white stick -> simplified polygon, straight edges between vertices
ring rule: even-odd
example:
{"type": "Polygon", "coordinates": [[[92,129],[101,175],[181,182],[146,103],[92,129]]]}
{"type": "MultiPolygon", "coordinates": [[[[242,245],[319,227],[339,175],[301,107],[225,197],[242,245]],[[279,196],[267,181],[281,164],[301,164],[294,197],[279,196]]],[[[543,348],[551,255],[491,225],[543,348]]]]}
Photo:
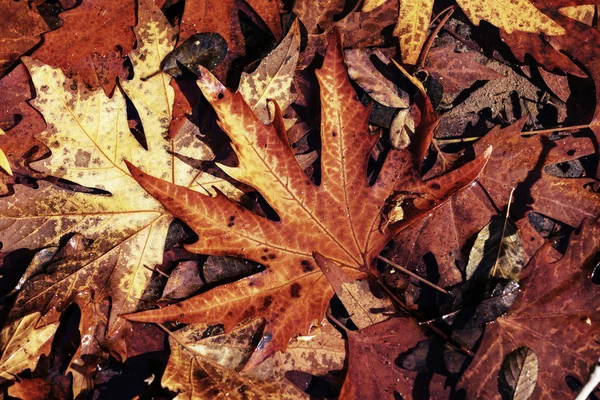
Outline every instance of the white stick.
{"type": "Polygon", "coordinates": [[[596,388],[600,381],[600,360],[593,366],[592,372],[588,381],[583,387],[575,399],[576,400],[586,400],[589,396],[596,388]]]}

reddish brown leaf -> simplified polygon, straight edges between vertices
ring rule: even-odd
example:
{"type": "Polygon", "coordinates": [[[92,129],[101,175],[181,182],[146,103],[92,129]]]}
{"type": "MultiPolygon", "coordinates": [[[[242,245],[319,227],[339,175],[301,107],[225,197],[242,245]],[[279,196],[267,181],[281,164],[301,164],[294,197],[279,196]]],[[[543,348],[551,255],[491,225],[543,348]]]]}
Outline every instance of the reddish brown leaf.
{"type": "Polygon", "coordinates": [[[59,15],[64,24],[59,28],[44,35],[44,44],[32,54],[35,58],[47,64],[60,67],[67,72],[79,75],[85,84],[95,87],[102,86],[106,93],[112,92],[116,83],[117,76],[125,80],[128,72],[124,69],[122,55],[129,53],[133,47],[136,40],[132,30],[136,24],[135,1],[131,0],[122,1],[118,0],[110,0],[99,2],[91,0],[83,0],[82,4],[59,15]]]}
{"type": "Polygon", "coordinates": [[[541,246],[540,237],[531,231],[525,213],[533,211],[576,227],[584,218],[598,215],[600,208],[600,196],[583,187],[592,180],[584,178],[570,179],[554,177],[541,171],[544,166],[585,156],[594,152],[591,142],[584,138],[567,138],[552,142],[543,135],[528,137],[521,136],[521,131],[526,119],[522,120],[504,129],[495,128],[476,144],[475,149],[479,153],[492,145],[493,149],[489,164],[483,172],[479,184],[460,193],[433,213],[431,217],[403,232],[397,237],[392,252],[392,259],[399,264],[412,269],[417,268],[423,255],[430,252],[436,256],[442,286],[455,284],[462,280],[462,274],[456,267],[456,261],[466,262],[465,247],[467,240],[487,224],[492,216],[507,205],[511,190],[517,188],[513,202],[513,216],[518,215],[517,227],[524,232],[524,242],[533,246],[526,248],[526,260],[541,246]]]}
{"type": "Polygon", "coordinates": [[[442,84],[445,92],[454,93],[469,87],[478,80],[489,80],[503,77],[502,75],[478,62],[476,58],[476,53],[469,52],[455,53],[453,45],[449,45],[442,47],[438,47],[431,49],[426,60],[425,67],[432,76],[442,84]]]}
{"type": "Polygon", "coordinates": [[[394,318],[389,320],[369,327],[357,332],[348,331],[348,355],[349,359],[347,376],[340,395],[341,399],[383,399],[394,398],[396,392],[404,399],[411,400],[414,382],[417,373],[399,368],[395,362],[398,355],[414,347],[421,341],[427,338],[422,330],[413,319],[405,318],[394,318]]]}
{"type": "Polygon", "coordinates": [[[521,292],[510,310],[487,327],[476,357],[461,379],[461,385],[467,389],[469,398],[486,399],[499,399],[498,386],[498,373],[505,357],[518,348],[525,346],[533,350],[539,361],[539,375],[532,398],[571,398],[575,396],[566,382],[566,377],[570,375],[581,382],[586,382],[590,366],[597,361],[600,348],[598,340],[600,333],[600,288],[592,283],[590,276],[596,252],[600,249],[600,222],[587,220],[582,225],[579,232],[573,233],[567,252],[559,261],[551,262],[548,256],[554,250],[548,245],[541,249],[524,271],[524,277],[521,281],[521,292]]]}
{"type": "Polygon", "coordinates": [[[41,40],[40,35],[50,29],[38,12],[35,6],[29,2],[5,0],[0,3],[0,26],[2,26],[2,36],[0,39],[0,76],[4,75],[23,53],[35,46],[41,40]]]}
{"type": "Polygon", "coordinates": [[[500,33],[502,40],[507,43],[514,55],[520,62],[524,62],[526,54],[529,54],[547,70],[551,72],[556,69],[575,76],[584,77],[587,75],[568,57],[555,49],[539,35],[535,34],[517,31],[510,34],[501,29],[500,33]]]}
{"type": "MultiPolygon", "coordinates": [[[[272,221],[250,212],[221,195],[211,198],[159,180],[131,166],[132,174],[145,189],[197,232],[201,240],[187,248],[192,251],[205,254],[238,256],[267,265],[267,270],[231,284],[220,286],[186,301],[161,309],[129,315],[129,319],[143,321],[222,322],[228,330],[242,319],[259,314],[267,320],[263,342],[249,363],[251,367],[278,349],[285,349],[290,336],[307,331],[312,321],[321,319],[332,293],[327,282],[311,261],[314,250],[349,269],[367,269],[372,267],[372,260],[395,233],[447,199],[458,187],[449,184],[435,194],[436,200],[423,209],[415,209],[406,219],[387,227],[380,211],[397,183],[412,166],[410,155],[405,151],[390,151],[375,184],[371,186],[367,183],[365,173],[370,152],[378,137],[367,132],[369,109],[360,104],[348,79],[339,40],[332,39],[323,66],[317,74],[321,89],[322,119],[321,185],[317,187],[310,182],[296,161],[284,133],[275,129],[275,125],[263,125],[239,94],[230,92],[206,70],[198,83],[219,117],[221,127],[230,137],[239,162],[236,168],[220,166],[233,178],[255,187],[279,215],[280,221],[272,221]]],[[[464,170],[463,182],[470,182],[477,177],[487,158],[485,154],[464,170]]]]}

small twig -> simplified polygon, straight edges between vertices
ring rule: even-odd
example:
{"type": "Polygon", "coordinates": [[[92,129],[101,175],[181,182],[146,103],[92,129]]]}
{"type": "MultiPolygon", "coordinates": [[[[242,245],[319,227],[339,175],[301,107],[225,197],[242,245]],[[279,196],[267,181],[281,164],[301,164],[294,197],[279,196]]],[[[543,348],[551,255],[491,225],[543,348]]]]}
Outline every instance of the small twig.
{"type": "Polygon", "coordinates": [[[378,255],[378,259],[379,259],[399,270],[407,274],[423,283],[424,283],[444,294],[449,295],[451,294],[448,291],[438,286],[414,273],[386,258],[378,255]]]}
{"type": "Polygon", "coordinates": [[[499,244],[495,262],[491,272],[490,274],[491,276],[495,276],[495,274],[500,256],[501,251],[502,247],[502,242],[503,242],[509,217],[509,214],[513,196],[515,189],[516,188],[512,188],[510,194],[506,212],[506,214],[499,244]]]}
{"type": "Polygon", "coordinates": [[[156,268],[151,268],[147,265],[143,264],[145,265],[142,266],[149,270],[155,272],[159,273],[161,275],[165,276],[166,278],[170,278],[170,275],[167,274],[155,267],[156,268]]]}
{"type": "Polygon", "coordinates": [[[422,66],[426,58],[433,43],[439,32],[453,13],[455,6],[449,6],[436,15],[432,22],[433,24],[439,17],[440,21],[436,27],[433,31],[428,37],[420,53],[415,66],[415,71],[418,71],[422,66]]]}
{"type": "MultiPolygon", "coordinates": [[[[590,124],[586,124],[584,125],[580,125],[564,127],[557,127],[555,128],[536,130],[520,132],[522,136],[531,135],[550,133],[555,132],[566,131],[570,131],[583,129],[590,128],[590,124]]],[[[448,144],[469,142],[479,140],[485,136],[475,136],[477,137],[457,138],[436,138],[435,140],[439,143],[443,145],[448,144]]]]}
{"type": "Polygon", "coordinates": [[[586,400],[592,393],[600,383],[600,360],[593,366],[592,372],[588,381],[583,387],[575,399],[576,400],[586,400]]]}

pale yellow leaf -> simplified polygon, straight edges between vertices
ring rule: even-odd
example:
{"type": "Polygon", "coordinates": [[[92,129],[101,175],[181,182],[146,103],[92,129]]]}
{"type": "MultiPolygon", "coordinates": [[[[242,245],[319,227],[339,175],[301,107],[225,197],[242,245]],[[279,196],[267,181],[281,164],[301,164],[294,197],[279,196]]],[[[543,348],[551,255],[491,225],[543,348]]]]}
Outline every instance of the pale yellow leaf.
{"type": "Polygon", "coordinates": [[[49,354],[52,339],[60,322],[56,322],[37,328],[36,327],[41,317],[40,313],[32,313],[5,326],[0,333],[0,348],[2,352],[0,356],[0,382],[13,379],[15,375],[28,368],[33,370],[37,364],[39,357],[43,354],[49,354]]]}
{"type": "Polygon", "coordinates": [[[562,35],[566,33],[563,28],[540,11],[528,0],[457,0],[458,4],[474,25],[478,26],[482,19],[497,27],[504,29],[507,33],[511,33],[515,31],[534,33],[544,33],[550,36],[562,35]]]}
{"type": "MultiPolygon", "coordinates": [[[[1,148],[0,150],[0,168],[4,170],[7,173],[12,176],[12,170],[10,166],[10,163],[3,150],[1,148]]],[[[0,136],[4,135],[5,133],[4,131],[0,129],[0,136]]]]}
{"type": "Polygon", "coordinates": [[[570,18],[581,22],[587,25],[592,26],[594,18],[596,11],[596,5],[591,4],[587,5],[564,7],[560,8],[558,11],[562,14],[570,18]]]}
{"type": "Polygon", "coordinates": [[[269,104],[268,100],[275,100],[283,111],[294,101],[296,96],[291,93],[291,89],[300,50],[300,35],[299,26],[296,19],[287,35],[278,46],[278,47],[263,59],[256,70],[250,74],[246,73],[242,74],[238,91],[260,120],[267,125],[273,120],[274,106],[269,104]]]}

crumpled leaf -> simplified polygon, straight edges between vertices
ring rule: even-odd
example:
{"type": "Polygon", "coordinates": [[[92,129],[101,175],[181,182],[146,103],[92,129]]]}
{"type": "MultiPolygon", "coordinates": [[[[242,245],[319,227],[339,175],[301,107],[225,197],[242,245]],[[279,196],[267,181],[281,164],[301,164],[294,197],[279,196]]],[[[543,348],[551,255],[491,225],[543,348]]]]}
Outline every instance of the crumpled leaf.
{"type": "Polygon", "coordinates": [[[388,107],[399,108],[406,108],[409,104],[408,94],[399,88],[380,73],[373,64],[370,58],[373,54],[386,64],[390,61],[378,50],[373,50],[366,48],[346,49],[344,53],[350,78],[370,95],[377,102],[388,107]]]}
{"type": "Polygon", "coordinates": [[[410,349],[426,338],[422,330],[415,321],[409,318],[394,318],[356,332],[348,331],[349,351],[348,372],[339,397],[344,399],[389,398],[394,393],[398,393],[404,399],[411,399],[416,372],[403,369],[397,366],[395,361],[399,354],[410,349]]]}
{"type": "Polygon", "coordinates": [[[207,328],[194,325],[190,325],[181,330],[170,333],[169,338],[171,353],[167,366],[161,381],[162,385],[170,390],[179,393],[176,399],[201,399],[205,398],[218,399],[276,398],[287,399],[305,398],[306,396],[290,383],[282,379],[269,381],[262,381],[247,375],[235,371],[240,369],[250,356],[254,347],[258,342],[260,335],[256,335],[258,327],[256,323],[262,324],[262,320],[256,320],[239,326],[227,334],[216,335],[203,338],[203,331],[207,328]]]}
{"type": "Polygon", "coordinates": [[[369,153],[378,137],[367,132],[369,110],[359,102],[345,72],[343,56],[337,36],[333,36],[323,66],[317,73],[321,89],[322,119],[321,187],[312,184],[297,164],[280,124],[264,125],[258,120],[239,94],[230,92],[207,71],[203,71],[199,84],[205,96],[215,109],[221,126],[230,137],[239,162],[238,168],[219,166],[232,177],[256,188],[279,216],[280,221],[272,221],[250,212],[222,196],[210,198],[153,177],[132,166],[131,170],[140,184],[194,230],[202,239],[186,248],[191,251],[204,254],[239,256],[267,266],[265,271],[227,285],[220,286],[183,302],[163,308],[129,315],[129,319],[139,321],[169,321],[223,323],[228,330],[242,319],[260,313],[267,321],[262,345],[248,364],[253,367],[274,351],[285,349],[289,338],[298,333],[306,334],[313,320],[320,320],[333,292],[312,261],[312,253],[317,251],[350,269],[369,269],[373,259],[397,231],[437,206],[457,190],[477,177],[489,156],[489,152],[464,168],[461,180],[440,188],[434,200],[418,209],[411,209],[404,221],[384,227],[381,209],[404,173],[414,167],[409,152],[390,151],[374,186],[368,184],[365,174],[369,153]],[[340,219],[340,213],[348,217],[340,219]]]}
{"type": "Polygon", "coordinates": [[[524,271],[525,276],[521,280],[521,290],[517,299],[509,311],[487,327],[476,357],[461,378],[460,385],[466,388],[469,398],[498,398],[498,374],[506,356],[520,347],[527,346],[535,353],[539,361],[539,376],[532,398],[569,398],[574,395],[564,379],[569,376],[585,382],[590,366],[596,362],[600,345],[596,339],[600,331],[600,299],[598,286],[592,283],[590,278],[595,256],[600,247],[600,225],[597,221],[585,220],[578,231],[571,235],[569,246],[563,257],[557,261],[552,261],[553,248],[548,244],[539,251],[524,271]]]}
{"type": "Polygon", "coordinates": [[[296,98],[291,92],[292,85],[300,49],[300,33],[299,26],[296,19],[287,35],[275,49],[261,61],[256,70],[249,74],[244,72],[241,77],[238,91],[260,120],[266,124],[271,122],[275,113],[273,103],[269,107],[268,100],[277,101],[278,106],[284,111],[296,98]]]}
{"type": "Polygon", "coordinates": [[[464,89],[469,87],[478,80],[489,80],[504,77],[500,74],[476,61],[476,53],[471,52],[455,53],[452,44],[446,46],[433,48],[429,52],[426,60],[425,67],[430,74],[444,86],[444,92],[451,93],[456,93],[464,89]]]}
{"type": "Polygon", "coordinates": [[[16,185],[14,196],[0,200],[0,227],[4,252],[24,248],[32,249],[57,244],[63,235],[76,231],[94,242],[86,251],[48,267],[47,274],[31,278],[22,288],[9,315],[9,320],[14,320],[34,311],[45,313],[53,307],[62,310],[78,292],[89,288],[95,290],[96,299],[110,296],[112,304],[107,335],[114,336],[125,322],[117,315],[135,310],[153,271],[145,267],[161,263],[167,230],[172,218],[159,203],[140,189],[125,168],[124,158],[150,167],[162,177],[188,186],[194,190],[202,190],[203,178],[210,184],[216,180],[192,168],[168,152],[180,150],[185,156],[201,159],[213,156],[203,144],[192,137],[180,137],[176,142],[165,139],[171,114],[172,92],[168,86],[169,76],[158,72],[161,58],[172,49],[174,31],[159,10],[145,1],[140,1],[140,23],[136,29],[139,41],[136,51],[130,55],[135,71],[134,79],[121,84],[140,114],[148,147],[146,152],[131,134],[127,123],[126,104],[122,93],[118,89],[110,99],[100,90],[88,90],[77,77],[67,78],[62,71],[31,59],[26,60],[37,92],[33,105],[44,114],[49,127],[39,138],[52,149],[52,156],[34,164],[35,168],[82,185],[110,192],[111,196],[73,192],[40,181],[38,190],[16,185]]]}
{"type": "Polygon", "coordinates": [[[12,380],[15,375],[28,368],[33,370],[37,364],[39,357],[43,354],[49,354],[51,344],[55,333],[58,328],[59,321],[39,327],[37,325],[41,317],[40,313],[33,313],[4,326],[0,334],[0,348],[2,351],[0,358],[0,381],[12,380]]]}

